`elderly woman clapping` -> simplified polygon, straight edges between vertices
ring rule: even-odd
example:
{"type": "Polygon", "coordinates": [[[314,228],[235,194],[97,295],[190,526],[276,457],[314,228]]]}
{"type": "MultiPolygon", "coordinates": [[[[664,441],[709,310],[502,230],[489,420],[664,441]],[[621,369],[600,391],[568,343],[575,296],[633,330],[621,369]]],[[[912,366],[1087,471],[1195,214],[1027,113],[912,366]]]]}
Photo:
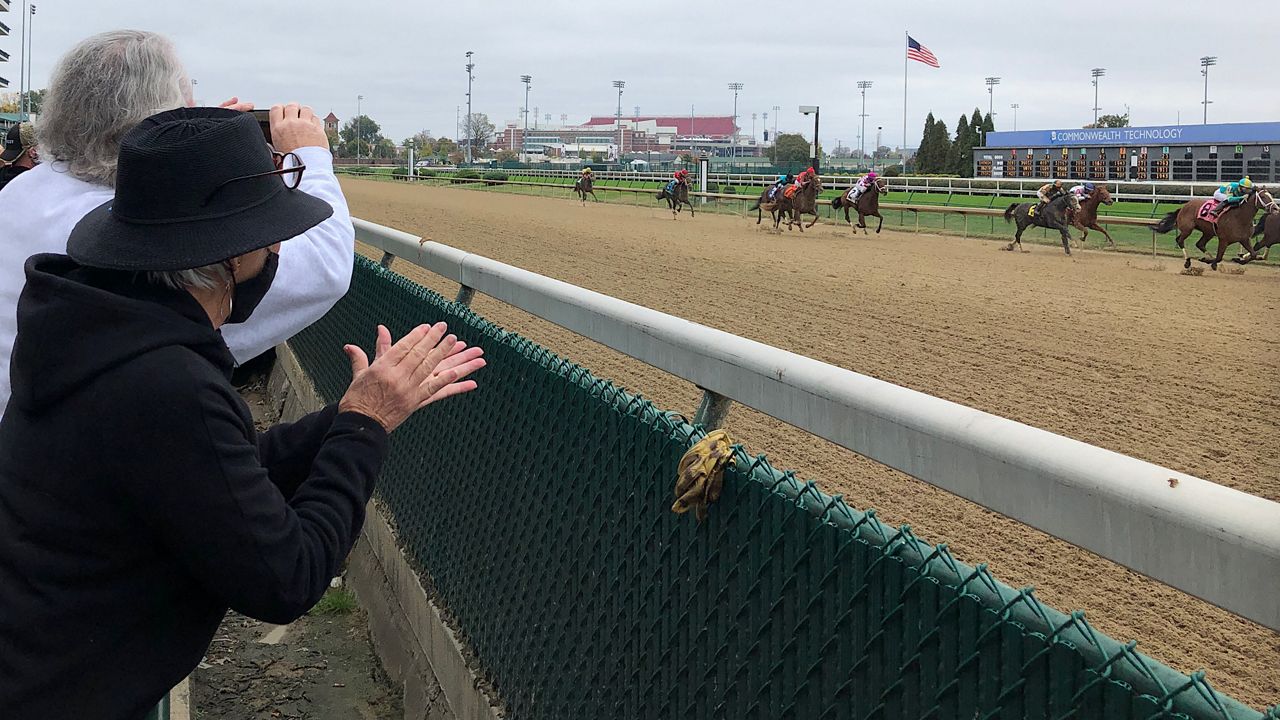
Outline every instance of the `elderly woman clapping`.
{"type": "Polygon", "coordinates": [[[408,415],[434,402],[476,388],[468,376],[484,365],[479,348],[466,348],[440,324],[419,326],[394,344],[386,328],[378,327],[375,359],[348,345],[354,380],[337,405],[257,435],[248,409],[228,381],[234,360],[219,330],[248,320],[272,283],[280,246],[331,215],[330,205],[297,189],[305,165],[274,156],[251,115],[226,109],[193,107],[150,117],[123,139],[113,199],[87,214],[70,234],[67,256],[43,253],[27,260],[12,362],[13,397],[0,423],[0,702],[5,717],[137,719],[200,661],[227,607],[273,623],[289,623],[315,604],[354,542],[386,451],[387,437],[408,415]]]}

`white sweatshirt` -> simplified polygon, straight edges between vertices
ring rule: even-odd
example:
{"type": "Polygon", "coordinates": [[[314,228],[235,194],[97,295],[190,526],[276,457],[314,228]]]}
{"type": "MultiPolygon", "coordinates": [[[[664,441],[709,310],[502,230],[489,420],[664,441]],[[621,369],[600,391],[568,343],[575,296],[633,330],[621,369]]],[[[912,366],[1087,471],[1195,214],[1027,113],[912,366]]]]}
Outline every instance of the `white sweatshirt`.
{"type": "MultiPolygon", "coordinates": [[[[331,154],[323,147],[303,147],[295,151],[306,167],[299,189],[328,202],[334,209],[333,215],[303,235],[282,243],[278,271],[271,288],[247,323],[222,326],[223,337],[238,363],[246,361],[289,338],[324,315],[348,290],[353,267],[354,231],[345,199],[333,171],[331,154]]],[[[85,214],[113,197],[113,188],[84,182],[55,167],[57,163],[44,163],[12,180],[0,193],[0,416],[10,398],[10,357],[15,339],[17,302],[25,283],[24,264],[29,256],[41,253],[64,253],[71,230],[85,214]]]]}

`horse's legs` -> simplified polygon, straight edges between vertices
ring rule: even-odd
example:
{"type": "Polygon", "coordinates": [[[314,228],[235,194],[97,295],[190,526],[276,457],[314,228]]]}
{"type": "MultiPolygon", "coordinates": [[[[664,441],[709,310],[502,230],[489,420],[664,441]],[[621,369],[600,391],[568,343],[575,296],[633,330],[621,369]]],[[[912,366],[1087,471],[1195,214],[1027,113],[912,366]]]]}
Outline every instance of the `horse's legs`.
{"type": "Polygon", "coordinates": [[[1211,260],[1207,254],[1203,257],[1199,259],[1199,261],[1210,265],[1212,270],[1216,271],[1218,265],[1223,259],[1227,247],[1234,243],[1219,235],[1218,240],[1216,258],[1211,260]]]}
{"type": "Polygon", "coordinates": [[[1114,248],[1117,246],[1107,230],[1099,224],[1095,222],[1095,224],[1091,226],[1091,229],[1097,230],[1103,233],[1107,240],[1110,248],[1114,248]]]}
{"type": "Polygon", "coordinates": [[[1189,269],[1191,265],[1191,260],[1185,246],[1185,241],[1194,230],[1194,228],[1184,230],[1180,230],[1178,235],[1175,238],[1175,242],[1177,246],[1182,252],[1184,259],[1184,269],[1189,269]]]}
{"type": "Polygon", "coordinates": [[[1196,249],[1203,253],[1207,253],[1207,243],[1213,236],[1213,232],[1209,231],[1202,231],[1201,237],[1196,243],[1196,249]]]}
{"type": "Polygon", "coordinates": [[[1066,255],[1071,255],[1069,226],[1064,225],[1059,228],[1061,236],[1061,241],[1066,255]]]}
{"type": "Polygon", "coordinates": [[[878,224],[876,233],[879,234],[881,231],[883,223],[883,216],[877,212],[875,215],[878,219],[878,224]]]}
{"type": "Polygon", "coordinates": [[[809,223],[808,227],[813,227],[819,219],[820,217],[817,211],[816,204],[815,206],[814,216],[813,220],[809,223]]]}
{"type": "Polygon", "coordinates": [[[1007,249],[1012,251],[1015,245],[1016,245],[1020,251],[1022,249],[1021,242],[1021,236],[1027,226],[1021,221],[1018,223],[1014,241],[1010,243],[1007,249]]]}
{"type": "Polygon", "coordinates": [[[1089,228],[1082,225],[1074,225],[1082,230],[1082,234],[1079,239],[1079,246],[1082,250],[1086,247],[1087,241],[1087,237],[1089,232],[1089,228]]]}

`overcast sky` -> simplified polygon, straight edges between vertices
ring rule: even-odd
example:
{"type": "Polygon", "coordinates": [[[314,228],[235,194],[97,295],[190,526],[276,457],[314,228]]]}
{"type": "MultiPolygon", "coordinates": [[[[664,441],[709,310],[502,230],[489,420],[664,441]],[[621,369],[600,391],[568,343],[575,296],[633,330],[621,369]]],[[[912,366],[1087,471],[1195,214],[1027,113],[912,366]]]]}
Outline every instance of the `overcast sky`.
{"type": "MultiPolygon", "coordinates": [[[[884,145],[902,143],[904,29],[936,54],[942,69],[909,63],[908,144],[916,145],[926,112],[932,110],[952,131],[959,114],[987,108],[986,75],[1003,78],[994,95],[997,129],[1014,129],[1011,103],[1018,102],[1017,129],[1076,128],[1092,120],[1091,67],[1105,67],[1098,100],[1103,113],[1123,113],[1128,104],[1134,125],[1200,122],[1203,86],[1197,59],[1206,54],[1220,58],[1210,75],[1210,122],[1280,121],[1280,99],[1273,67],[1279,11],[1270,2],[1235,6],[1230,32],[1199,32],[1209,19],[1223,27],[1223,5],[1145,0],[1100,3],[938,2],[733,2],[650,0],[620,3],[603,0],[480,0],[446,3],[381,0],[286,2],[122,0],[37,0],[32,66],[34,87],[44,87],[56,59],[75,41],[96,32],[125,26],[162,32],[174,39],[204,102],[211,105],[234,94],[262,105],[294,99],[350,119],[362,94],[362,108],[396,142],[421,129],[453,137],[456,107],[465,107],[465,50],[475,50],[474,111],[487,113],[496,126],[516,120],[523,101],[522,73],[534,76],[529,105],[575,124],[591,114],[612,114],[617,104],[611,80],[626,80],[623,113],[659,114],[732,114],[733,96],[726,83],[744,82],[739,101],[739,126],[751,133],[751,113],[778,115],[778,130],[810,130],[812,124],[797,113],[798,104],[821,105],[823,145],[856,146],[860,113],[857,80],[874,81],[867,95],[867,149],[882,125],[884,145]]],[[[11,0],[11,36],[0,41],[13,58],[0,72],[16,87],[22,0],[11,0]]]]}

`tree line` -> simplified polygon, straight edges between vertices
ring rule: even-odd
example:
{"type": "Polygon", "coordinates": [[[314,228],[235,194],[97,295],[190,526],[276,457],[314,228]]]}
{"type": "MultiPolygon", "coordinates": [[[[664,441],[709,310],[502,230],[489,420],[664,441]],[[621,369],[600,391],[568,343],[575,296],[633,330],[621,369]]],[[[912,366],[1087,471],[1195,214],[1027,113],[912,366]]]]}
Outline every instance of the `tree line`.
{"type": "Polygon", "coordinates": [[[932,111],[927,115],[921,142],[913,163],[913,172],[924,174],[951,174],[970,178],[973,174],[972,150],[982,145],[985,133],[994,131],[994,123],[991,114],[984,114],[976,107],[971,116],[961,115],[957,121],[954,137],[949,134],[945,121],[935,119],[932,111]]]}
{"type": "MultiPolygon", "coordinates": [[[[367,115],[361,115],[347,121],[337,130],[328,130],[330,145],[335,157],[352,158],[394,159],[405,156],[405,146],[411,141],[415,148],[415,157],[419,159],[432,158],[457,164],[465,158],[465,139],[461,144],[458,140],[445,137],[433,137],[429,130],[423,130],[397,143],[381,134],[381,125],[367,115]]],[[[484,113],[475,113],[463,125],[463,137],[471,136],[473,145],[472,157],[485,157],[494,137],[495,128],[484,113]]]]}

